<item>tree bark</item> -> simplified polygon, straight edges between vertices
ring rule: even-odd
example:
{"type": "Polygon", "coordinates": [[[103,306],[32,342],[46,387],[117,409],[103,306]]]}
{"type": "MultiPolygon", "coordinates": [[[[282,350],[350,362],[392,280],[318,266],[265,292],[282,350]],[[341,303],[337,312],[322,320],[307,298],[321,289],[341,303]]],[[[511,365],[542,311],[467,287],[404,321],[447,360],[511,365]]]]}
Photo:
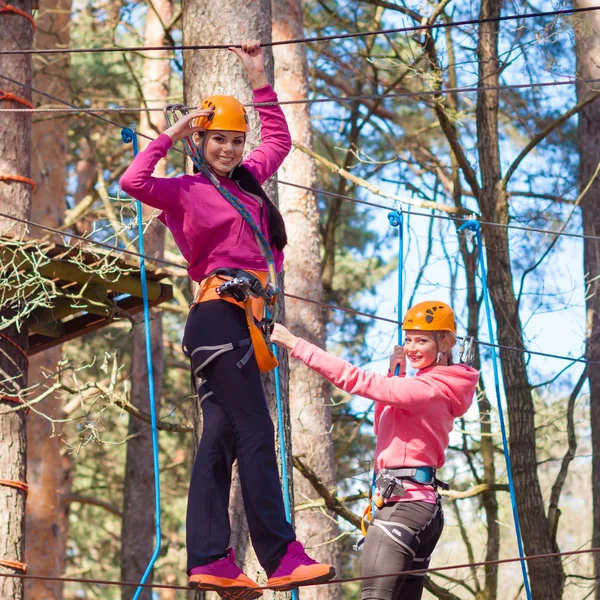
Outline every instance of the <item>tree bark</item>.
{"type": "MultiPolygon", "coordinates": [[[[583,257],[586,286],[586,357],[588,361],[600,361],[600,244],[595,240],[585,239],[583,257]]],[[[591,368],[587,371],[590,390],[590,412],[592,447],[592,498],[593,502],[592,547],[597,547],[600,543],[600,373],[597,368],[591,368]]],[[[578,145],[580,163],[579,168],[579,189],[582,190],[588,183],[600,161],[600,102],[594,102],[583,109],[579,114],[578,145]]],[[[577,77],[584,79],[592,79],[600,76],[600,16],[594,10],[575,20],[577,68],[577,77]]],[[[600,235],[600,213],[598,206],[600,195],[600,182],[597,177],[581,202],[582,219],[584,235],[600,235]]],[[[598,85],[581,84],[577,87],[578,103],[588,97],[598,85]]],[[[597,581],[600,577],[600,555],[594,554],[594,574],[597,581]]],[[[576,0],[573,4],[575,8],[594,6],[592,0],[576,0]]],[[[595,599],[600,600],[600,589],[596,585],[595,599]]]]}
{"type": "MultiPolygon", "coordinates": [[[[27,457],[29,488],[26,516],[27,550],[26,557],[30,571],[39,575],[53,577],[63,576],[65,571],[70,487],[69,460],[63,453],[62,427],[33,412],[27,418],[27,457]]],[[[33,147],[32,176],[36,183],[32,201],[31,221],[58,228],[63,224],[66,189],[66,175],[68,150],[67,119],[59,117],[55,119],[42,119],[32,125],[33,147]]],[[[35,48],[51,48],[69,45],[71,0],[41,0],[36,20],[38,28],[35,37],[35,48]]],[[[55,96],[67,99],[69,92],[67,83],[69,62],[67,55],[50,56],[39,55],[34,58],[34,86],[55,96]]],[[[56,347],[31,357],[29,385],[42,384],[33,393],[34,397],[43,390],[43,382],[54,372],[61,357],[61,347],[56,347]]],[[[26,597],[59,600],[63,599],[64,583],[28,579],[25,584],[26,597]]],[[[45,400],[41,410],[51,419],[63,419],[62,399],[55,394],[45,400]]],[[[48,236],[46,231],[32,227],[31,236],[36,238],[48,236]]],[[[39,104],[49,105],[44,97],[39,104]]]]}
{"type": "MultiPolygon", "coordinates": [[[[510,429],[510,449],[519,515],[526,554],[552,553],[556,550],[545,511],[537,470],[534,407],[525,361],[524,353],[500,348],[500,354],[510,429]]],[[[502,186],[498,137],[498,90],[479,91],[476,113],[482,188],[479,200],[483,220],[508,224],[508,195],[502,186]]],[[[512,347],[523,347],[522,327],[513,286],[507,229],[484,226],[488,263],[488,284],[494,308],[499,344],[512,347]]],[[[498,39],[499,22],[480,23],[477,53],[479,62],[479,86],[497,86],[499,82],[498,39]]],[[[564,584],[564,574],[561,561],[557,558],[530,562],[528,566],[533,597],[548,600],[561,598],[564,584]]],[[[503,0],[484,0],[481,5],[480,18],[498,17],[503,0]]]]}
{"type": "MultiPolygon", "coordinates": [[[[244,3],[234,0],[208,0],[201,3],[185,2],[183,16],[183,38],[185,44],[238,44],[249,37],[266,42],[271,40],[271,0],[259,0],[244,3]]],[[[189,106],[198,105],[203,97],[213,94],[225,94],[232,95],[245,104],[252,101],[251,89],[243,69],[236,57],[224,50],[198,52],[184,51],[184,83],[185,103],[189,106]]],[[[230,516],[232,527],[231,546],[236,550],[236,558],[249,576],[264,582],[265,578],[248,543],[249,537],[237,474],[234,474],[230,503],[230,516]]],[[[280,374],[281,378],[288,461],[288,472],[291,476],[291,439],[289,433],[289,417],[287,397],[287,361],[285,355],[281,361],[280,374]]],[[[256,111],[249,109],[250,131],[247,137],[245,153],[251,151],[259,142],[259,120],[256,111]]],[[[264,378],[266,394],[272,416],[276,416],[273,373],[264,378]]],[[[273,82],[273,57],[270,48],[264,48],[267,80],[273,82]]],[[[264,187],[272,200],[277,201],[276,186],[268,185],[264,187]]],[[[267,590],[263,598],[284,597],[287,594],[273,594],[267,590]]],[[[279,447],[279,431],[276,435],[276,447],[279,447]]]]}
{"type": "MultiPolygon", "coordinates": [[[[336,489],[336,474],[331,429],[331,387],[322,377],[297,360],[290,364],[290,402],[294,453],[301,457],[329,489],[336,489]]],[[[280,207],[286,223],[289,241],[286,251],[286,291],[292,294],[318,300],[323,298],[319,241],[319,217],[318,200],[315,193],[284,185],[278,187],[280,207]]],[[[316,509],[299,512],[296,516],[296,532],[316,560],[332,563],[341,573],[341,560],[339,544],[334,541],[339,533],[334,513],[316,509]]],[[[280,101],[308,99],[308,67],[305,47],[301,45],[274,46],[276,90],[280,101]]],[[[287,324],[294,333],[322,347],[325,341],[325,316],[323,308],[318,305],[287,299],[287,324]]],[[[278,41],[304,37],[302,0],[272,0],[273,20],[273,40],[278,41]]],[[[294,149],[279,171],[282,180],[310,187],[317,187],[317,176],[315,162],[304,152],[294,149]]],[[[310,113],[308,104],[283,105],[293,140],[307,147],[312,148],[310,113]]],[[[341,598],[341,586],[326,586],[302,589],[302,598],[308,600],[337,600],[341,598]]],[[[296,496],[304,500],[313,499],[315,494],[312,484],[295,470],[294,487],[296,496]]]]}
{"type": "MultiPolygon", "coordinates": [[[[149,500],[154,497],[154,472],[151,430],[147,424],[130,416],[126,462],[121,554],[121,577],[123,581],[139,581],[152,555],[155,541],[155,511],[149,500]]],[[[144,59],[142,89],[145,104],[150,108],[161,107],[168,103],[170,88],[170,50],[149,53],[144,59]]],[[[146,335],[142,319],[134,329],[131,375],[132,381],[131,403],[141,410],[147,411],[149,396],[148,374],[146,362],[146,335]]],[[[170,22],[173,12],[173,0],[153,0],[153,7],[148,7],[145,29],[145,46],[166,45],[166,34],[162,24],[170,22]]],[[[159,309],[151,313],[151,347],[154,374],[155,408],[159,411],[164,366],[162,314],[159,309]]],[[[164,257],[165,231],[164,225],[155,219],[146,231],[144,238],[146,254],[160,258],[164,257]]],[[[161,112],[141,113],[139,132],[156,138],[155,130],[163,131],[167,125],[161,112]]],[[[160,161],[153,174],[159,177],[166,177],[166,161],[160,161]]],[[[122,600],[130,600],[136,592],[135,588],[123,587],[122,600]]],[[[143,205],[142,213],[143,219],[149,219],[156,211],[143,205]]],[[[151,589],[144,589],[139,598],[145,600],[151,600],[151,589]]],[[[141,150],[148,144],[147,139],[140,137],[141,150]]]]}
{"type": "MultiPolygon", "coordinates": [[[[31,177],[31,115],[27,113],[16,114],[6,113],[0,116],[0,174],[31,177]]],[[[0,560],[24,562],[25,542],[25,493],[17,488],[3,485],[0,489],[0,560]]],[[[27,351],[27,326],[20,322],[20,329],[15,326],[4,328],[0,340],[0,396],[16,396],[27,384],[27,360],[23,353],[27,351]]],[[[0,417],[0,479],[22,482],[26,482],[26,436],[25,411],[21,410],[0,417]]],[[[19,50],[32,48],[33,28],[30,22],[21,15],[4,12],[0,14],[0,50],[19,50]]],[[[10,180],[0,182],[0,211],[21,218],[28,218],[31,205],[31,187],[25,183],[10,180]]],[[[27,84],[31,84],[31,58],[27,55],[0,55],[0,72],[27,84]]],[[[15,569],[0,565],[0,598],[22,600],[24,588],[22,579],[2,577],[2,573],[15,573],[15,569]]],[[[27,231],[23,225],[5,218],[0,218],[0,235],[22,235],[27,231]]],[[[31,101],[30,92],[3,80],[2,89],[31,101]]],[[[13,0],[12,5],[28,14],[32,13],[32,0],[13,0]]],[[[7,407],[14,407],[14,403],[0,398],[0,413],[7,407]]],[[[23,105],[8,101],[10,106],[18,107],[23,105]]],[[[4,312],[0,306],[0,316],[4,312]]]]}

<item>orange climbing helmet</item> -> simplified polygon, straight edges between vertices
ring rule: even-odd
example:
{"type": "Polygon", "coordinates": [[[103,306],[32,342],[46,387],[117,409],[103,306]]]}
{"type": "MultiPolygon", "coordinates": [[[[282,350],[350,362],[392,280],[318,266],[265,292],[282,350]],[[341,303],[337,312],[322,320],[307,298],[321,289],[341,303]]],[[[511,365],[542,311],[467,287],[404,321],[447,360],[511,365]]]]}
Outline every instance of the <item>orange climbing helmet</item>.
{"type": "Polygon", "coordinates": [[[408,309],[403,322],[402,329],[407,330],[438,331],[447,331],[456,334],[457,330],[454,313],[452,309],[449,305],[439,301],[426,301],[417,304],[408,309]]]}
{"type": "Polygon", "coordinates": [[[206,130],[214,130],[231,131],[248,133],[250,128],[247,113],[243,105],[236,99],[231,96],[221,95],[214,95],[206,98],[200,104],[199,109],[203,109],[214,108],[214,112],[208,117],[198,117],[192,121],[192,127],[202,127],[206,130]]]}

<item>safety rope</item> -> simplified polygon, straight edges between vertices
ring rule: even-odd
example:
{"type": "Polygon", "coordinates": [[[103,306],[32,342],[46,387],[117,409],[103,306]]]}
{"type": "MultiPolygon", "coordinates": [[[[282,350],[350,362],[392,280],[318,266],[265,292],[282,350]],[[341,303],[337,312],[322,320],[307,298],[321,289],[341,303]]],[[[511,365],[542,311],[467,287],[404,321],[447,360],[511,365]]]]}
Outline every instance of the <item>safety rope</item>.
{"type": "MultiPolygon", "coordinates": [[[[5,3],[4,1],[0,0],[0,13],[4,12],[16,14],[21,16],[25,18],[32,24],[34,33],[36,30],[36,24],[32,16],[26,12],[11,5],[5,3]]],[[[24,53],[28,53],[31,51],[24,51],[24,53]]],[[[13,53],[12,51],[9,53],[13,53]]]]}
{"type": "MultiPolygon", "coordinates": [[[[276,41],[261,42],[261,47],[271,47],[285,45],[302,44],[386,35],[397,33],[417,33],[461,26],[478,25],[484,23],[500,22],[524,19],[568,15],[598,10],[600,6],[591,6],[533,13],[516,14],[494,17],[435,23],[429,23],[424,16],[424,22],[414,26],[351,33],[276,41]]],[[[169,47],[161,46],[149,46],[86,48],[66,48],[34,49],[22,51],[0,51],[0,55],[20,53],[27,54],[56,54],[79,53],[95,53],[164,51],[165,49],[178,50],[208,50],[236,48],[241,48],[240,44],[214,44],[212,45],[174,45],[169,47]]]]}
{"type": "MultiPolygon", "coordinates": [[[[156,524],[155,525],[155,546],[154,551],[132,600],[137,600],[143,590],[143,586],[152,570],[157,559],[161,548],[161,512],[159,458],[158,453],[158,433],[155,400],[155,394],[151,339],[150,316],[149,302],[147,284],[147,274],[144,256],[145,252],[142,207],[141,203],[137,199],[135,202],[138,225],[138,239],[140,258],[140,266],[143,301],[148,383],[151,423],[153,458],[156,524]]],[[[132,142],[135,157],[139,152],[137,134],[132,128],[123,128],[121,132],[122,141],[127,144],[132,142]]]]}
{"type": "Polygon", "coordinates": [[[0,174],[0,181],[14,181],[27,184],[31,186],[33,191],[35,188],[35,181],[27,177],[18,175],[0,174]]]}
{"type": "MultiPolygon", "coordinates": [[[[491,360],[493,368],[495,388],[504,455],[506,464],[508,481],[518,548],[520,558],[525,559],[520,522],[516,500],[515,490],[505,422],[501,399],[499,370],[498,369],[496,348],[492,346],[491,353],[491,360]]],[[[474,231],[478,253],[483,296],[490,342],[494,341],[495,337],[492,323],[491,306],[487,282],[487,276],[481,234],[481,227],[479,221],[471,220],[458,227],[459,233],[465,230],[474,231]]],[[[528,600],[532,599],[526,563],[523,559],[521,566],[525,590],[528,600]]]]}
{"type": "Polygon", "coordinates": [[[17,489],[23,491],[27,496],[28,490],[29,492],[29,487],[27,483],[21,481],[0,479],[0,486],[9,487],[17,489]]]}

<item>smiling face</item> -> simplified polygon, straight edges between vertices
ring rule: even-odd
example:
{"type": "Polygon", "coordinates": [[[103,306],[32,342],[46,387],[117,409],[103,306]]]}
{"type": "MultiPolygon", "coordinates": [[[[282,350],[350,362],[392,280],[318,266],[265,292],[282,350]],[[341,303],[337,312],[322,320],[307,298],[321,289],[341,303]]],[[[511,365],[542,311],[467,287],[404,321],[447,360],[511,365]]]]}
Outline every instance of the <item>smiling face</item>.
{"type": "Polygon", "coordinates": [[[229,172],[239,165],[242,159],[245,142],[245,134],[240,132],[228,131],[206,131],[203,150],[205,160],[217,175],[222,176],[227,176],[229,172]]]}
{"type": "Polygon", "coordinates": [[[448,364],[448,359],[447,354],[451,349],[454,344],[452,336],[444,331],[440,332],[428,331],[406,330],[405,335],[404,350],[407,358],[410,362],[412,367],[417,370],[430,366],[436,362],[438,352],[442,352],[442,356],[439,364],[445,366],[448,364]]]}

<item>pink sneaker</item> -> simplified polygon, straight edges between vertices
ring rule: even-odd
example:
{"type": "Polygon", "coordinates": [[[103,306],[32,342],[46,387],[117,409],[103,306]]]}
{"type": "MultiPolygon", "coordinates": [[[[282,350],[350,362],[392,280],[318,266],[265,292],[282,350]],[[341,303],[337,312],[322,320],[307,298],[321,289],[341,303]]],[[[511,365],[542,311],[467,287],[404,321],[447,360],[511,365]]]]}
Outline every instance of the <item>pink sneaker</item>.
{"type": "Polygon", "coordinates": [[[191,568],[188,586],[193,589],[215,591],[226,600],[253,600],[263,595],[257,584],[243,573],[235,562],[235,554],[233,549],[228,549],[227,555],[223,558],[203,566],[191,568]]]}
{"type": "Polygon", "coordinates": [[[310,558],[306,553],[302,544],[296,540],[288,545],[286,553],[282,558],[279,566],[268,580],[267,586],[272,589],[282,591],[286,591],[297,587],[300,585],[308,585],[327,581],[331,579],[335,576],[335,570],[330,564],[321,564],[310,558]]]}

